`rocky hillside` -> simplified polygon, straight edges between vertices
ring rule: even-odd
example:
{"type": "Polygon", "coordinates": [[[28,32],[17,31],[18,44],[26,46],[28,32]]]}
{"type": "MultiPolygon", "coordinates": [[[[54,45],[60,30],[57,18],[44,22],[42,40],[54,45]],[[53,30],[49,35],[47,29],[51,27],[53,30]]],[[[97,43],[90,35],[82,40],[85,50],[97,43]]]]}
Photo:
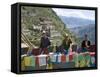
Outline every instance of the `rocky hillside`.
{"type": "Polygon", "coordinates": [[[68,28],[67,29],[65,25],[61,20],[51,8],[36,7],[22,6],[21,9],[21,20],[22,28],[22,32],[29,40],[33,45],[39,47],[40,43],[40,40],[42,33],[43,30],[47,31],[48,35],[50,38],[51,44],[54,45],[56,44],[59,45],[61,44],[63,38],[63,34],[66,33],[70,35],[73,39],[73,40],[77,40],[75,36],[71,34],[68,28]]]}

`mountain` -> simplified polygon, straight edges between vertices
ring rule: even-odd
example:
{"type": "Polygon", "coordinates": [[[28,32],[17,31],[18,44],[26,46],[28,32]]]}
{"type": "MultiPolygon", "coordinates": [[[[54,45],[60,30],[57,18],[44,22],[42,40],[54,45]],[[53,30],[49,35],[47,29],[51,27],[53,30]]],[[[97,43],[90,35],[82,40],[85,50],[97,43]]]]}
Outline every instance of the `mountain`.
{"type": "MultiPolygon", "coordinates": [[[[51,45],[56,45],[54,44],[60,45],[62,41],[63,37],[63,34],[66,33],[70,35],[70,37],[71,35],[73,39],[78,39],[74,36],[73,36],[69,29],[68,29],[62,20],[57,15],[52,9],[52,8],[35,7],[23,6],[22,6],[21,9],[21,26],[22,32],[29,40],[33,45],[39,47],[40,43],[40,40],[42,36],[42,32],[43,30],[47,31],[49,38],[50,36],[51,45]]],[[[23,43],[23,40],[22,41],[23,43]]]]}
{"type": "Polygon", "coordinates": [[[95,24],[90,24],[88,25],[87,25],[79,27],[69,28],[71,32],[75,34],[80,40],[81,42],[84,38],[84,34],[87,34],[88,36],[89,41],[90,40],[92,44],[95,44],[95,24]]]}
{"type": "Polygon", "coordinates": [[[69,17],[63,16],[59,16],[63,22],[67,25],[69,26],[67,27],[76,27],[85,25],[94,24],[95,24],[95,21],[87,19],[80,18],[76,17],[69,17]]]}
{"type": "Polygon", "coordinates": [[[78,17],[69,17],[63,16],[59,16],[64,23],[65,23],[67,28],[72,32],[72,34],[78,38],[78,42],[77,42],[80,46],[81,44],[81,43],[84,37],[84,34],[87,34],[89,39],[93,45],[94,43],[95,45],[95,21],[93,20],[80,18],[78,17]]]}

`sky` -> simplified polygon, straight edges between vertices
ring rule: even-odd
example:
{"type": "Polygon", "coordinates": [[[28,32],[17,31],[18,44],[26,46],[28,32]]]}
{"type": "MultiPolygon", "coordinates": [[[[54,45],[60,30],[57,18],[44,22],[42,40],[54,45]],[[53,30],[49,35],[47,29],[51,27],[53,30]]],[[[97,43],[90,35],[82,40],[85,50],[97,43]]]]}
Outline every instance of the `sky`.
{"type": "Polygon", "coordinates": [[[95,20],[95,11],[91,10],[87,10],[73,9],[63,9],[57,8],[53,8],[53,9],[57,14],[57,15],[69,17],[77,17],[86,19],[95,20]]]}

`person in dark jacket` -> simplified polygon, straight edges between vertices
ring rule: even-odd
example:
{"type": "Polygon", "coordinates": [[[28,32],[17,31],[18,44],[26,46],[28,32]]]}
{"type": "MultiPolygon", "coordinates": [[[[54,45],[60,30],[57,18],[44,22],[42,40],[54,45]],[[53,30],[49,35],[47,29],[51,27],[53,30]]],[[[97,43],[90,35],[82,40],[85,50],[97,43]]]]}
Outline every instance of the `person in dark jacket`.
{"type": "Polygon", "coordinates": [[[84,37],[86,38],[82,41],[81,48],[82,46],[82,51],[85,52],[86,52],[89,47],[90,47],[91,43],[88,39],[88,37],[86,33],[84,37]]]}
{"type": "Polygon", "coordinates": [[[46,36],[46,31],[43,31],[43,36],[41,38],[40,49],[41,47],[41,54],[48,53],[48,49],[47,49],[50,45],[51,44],[49,39],[47,35],[46,36]]]}

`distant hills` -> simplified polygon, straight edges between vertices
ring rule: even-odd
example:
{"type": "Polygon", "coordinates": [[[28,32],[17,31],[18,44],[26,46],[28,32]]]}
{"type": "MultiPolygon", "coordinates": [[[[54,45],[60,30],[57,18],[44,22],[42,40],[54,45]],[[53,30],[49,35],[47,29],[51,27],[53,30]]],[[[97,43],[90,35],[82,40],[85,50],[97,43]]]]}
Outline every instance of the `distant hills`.
{"type": "Polygon", "coordinates": [[[79,27],[70,28],[70,31],[76,35],[76,36],[82,40],[84,39],[84,34],[87,34],[88,36],[88,38],[91,42],[93,45],[95,42],[95,25],[94,24],[91,24],[87,25],[79,27]]]}
{"type": "Polygon", "coordinates": [[[84,38],[84,34],[87,34],[89,39],[93,45],[94,43],[95,45],[95,21],[87,19],[80,18],[76,17],[71,17],[59,16],[61,19],[66,25],[66,28],[67,26],[72,33],[73,34],[77,37],[79,38],[79,44],[81,44],[81,43],[84,38]]]}
{"type": "Polygon", "coordinates": [[[66,26],[71,28],[72,27],[85,26],[83,25],[95,24],[95,21],[87,19],[80,18],[76,17],[71,17],[59,16],[63,22],[67,25],[69,26],[66,26]]]}

